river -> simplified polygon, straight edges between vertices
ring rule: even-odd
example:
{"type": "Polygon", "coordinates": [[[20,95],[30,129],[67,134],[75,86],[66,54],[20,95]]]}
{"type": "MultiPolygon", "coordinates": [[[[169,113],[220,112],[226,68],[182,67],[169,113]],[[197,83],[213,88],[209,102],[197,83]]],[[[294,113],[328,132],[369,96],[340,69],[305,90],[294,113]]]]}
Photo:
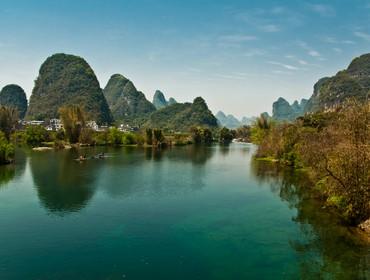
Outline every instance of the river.
{"type": "Polygon", "coordinates": [[[271,164],[253,160],[254,145],[233,143],[229,146],[187,146],[161,150],[154,150],[134,147],[112,148],[86,148],[81,152],[91,156],[103,151],[108,156],[104,159],[92,159],[81,163],[74,160],[78,155],[78,151],[72,150],[33,152],[28,150],[17,150],[16,164],[0,167],[0,279],[286,279],[370,279],[370,248],[343,226],[335,215],[322,207],[309,190],[311,186],[303,174],[271,164]]]}

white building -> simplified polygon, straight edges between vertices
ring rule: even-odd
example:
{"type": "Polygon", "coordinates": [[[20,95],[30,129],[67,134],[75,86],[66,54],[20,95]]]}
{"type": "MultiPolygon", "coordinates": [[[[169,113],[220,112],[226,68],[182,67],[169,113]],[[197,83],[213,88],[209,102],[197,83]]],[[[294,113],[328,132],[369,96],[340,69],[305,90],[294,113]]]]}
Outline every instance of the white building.
{"type": "Polygon", "coordinates": [[[87,127],[93,129],[94,131],[98,131],[99,129],[99,127],[95,121],[87,121],[86,124],[87,127]]]}

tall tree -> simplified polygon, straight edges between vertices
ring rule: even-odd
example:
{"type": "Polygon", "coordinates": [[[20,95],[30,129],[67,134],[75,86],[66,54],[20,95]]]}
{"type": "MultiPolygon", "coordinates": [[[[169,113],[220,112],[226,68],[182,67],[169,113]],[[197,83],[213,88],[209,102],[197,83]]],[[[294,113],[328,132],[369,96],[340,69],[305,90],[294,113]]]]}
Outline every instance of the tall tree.
{"type": "Polygon", "coordinates": [[[4,133],[5,137],[9,140],[11,132],[14,130],[18,120],[18,114],[17,110],[13,107],[0,106],[0,130],[4,133]]]}
{"type": "Polygon", "coordinates": [[[77,143],[79,139],[81,132],[81,131],[85,126],[85,114],[83,110],[80,106],[76,105],[66,105],[68,106],[61,107],[59,110],[60,117],[62,121],[66,135],[70,143],[77,143]]]}

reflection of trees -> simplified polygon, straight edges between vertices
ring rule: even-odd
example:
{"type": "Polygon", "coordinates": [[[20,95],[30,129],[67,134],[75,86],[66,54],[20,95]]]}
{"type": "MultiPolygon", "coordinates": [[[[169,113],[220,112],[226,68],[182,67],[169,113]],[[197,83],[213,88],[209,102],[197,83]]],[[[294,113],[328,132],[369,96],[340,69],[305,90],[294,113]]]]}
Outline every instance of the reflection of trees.
{"type": "Polygon", "coordinates": [[[99,164],[97,161],[92,161],[80,163],[73,160],[78,156],[77,152],[69,151],[62,151],[51,153],[33,153],[30,160],[30,167],[34,182],[37,188],[39,198],[43,206],[51,212],[62,215],[69,212],[77,211],[83,208],[91,198],[94,193],[94,182],[97,175],[96,169],[99,164]]]}
{"type": "Polygon", "coordinates": [[[213,156],[214,150],[210,146],[202,145],[186,145],[188,146],[176,147],[172,148],[152,149],[151,148],[145,149],[145,155],[146,159],[151,160],[156,160],[160,161],[162,159],[166,158],[175,161],[190,162],[196,165],[203,165],[213,156]]]}
{"type": "Polygon", "coordinates": [[[15,163],[6,165],[0,165],[0,188],[8,183],[15,178],[20,177],[22,176],[25,170],[26,162],[26,158],[23,150],[17,149],[15,156],[15,163]]]}
{"type": "Polygon", "coordinates": [[[290,243],[299,256],[300,262],[301,279],[369,279],[370,274],[369,261],[370,259],[369,248],[364,244],[347,228],[341,225],[339,217],[323,207],[313,191],[308,191],[311,184],[305,177],[303,173],[294,172],[293,170],[280,167],[276,164],[257,161],[252,161],[252,169],[253,173],[259,181],[270,184],[272,191],[277,194],[292,207],[297,208],[297,214],[293,221],[299,224],[302,235],[302,240],[292,240],[290,243]]]}
{"type": "Polygon", "coordinates": [[[111,196],[152,195],[165,195],[193,191],[200,188],[205,184],[202,181],[205,171],[203,167],[212,156],[214,152],[213,148],[205,146],[200,146],[191,145],[187,146],[163,148],[162,149],[142,148],[134,148],[135,153],[131,153],[124,148],[117,152],[114,157],[106,161],[104,170],[105,178],[101,185],[111,196]]]}
{"type": "Polygon", "coordinates": [[[15,169],[16,171],[15,165],[11,164],[9,165],[4,165],[0,166],[0,188],[5,185],[14,178],[15,174],[15,169]]]}

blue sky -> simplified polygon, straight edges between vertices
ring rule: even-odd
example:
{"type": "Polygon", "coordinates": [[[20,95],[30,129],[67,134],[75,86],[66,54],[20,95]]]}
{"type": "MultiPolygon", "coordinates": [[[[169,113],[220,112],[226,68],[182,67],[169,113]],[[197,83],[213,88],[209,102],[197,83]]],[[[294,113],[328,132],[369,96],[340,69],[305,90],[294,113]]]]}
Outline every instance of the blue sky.
{"type": "Polygon", "coordinates": [[[29,97],[41,63],[53,53],[62,52],[83,56],[94,70],[103,88],[112,74],[120,73],[132,80],[138,89],[144,92],[150,101],[156,88],[162,90],[167,97],[172,96],[179,101],[190,101],[197,96],[203,96],[214,113],[220,110],[234,114],[238,117],[256,115],[264,111],[271,111],[271,103],[281,95],[289,101],[311,96],[313,84],[321,77],[333,75],[339,70],[345,68],[353,58],[370,51],[370,0],[314,1],[259,1],[157,0],[114,1],[104,0],[44,0],[32,1],[2,0],[0,8],[0,87],[10,83],[21,84],[29,97]]]}

